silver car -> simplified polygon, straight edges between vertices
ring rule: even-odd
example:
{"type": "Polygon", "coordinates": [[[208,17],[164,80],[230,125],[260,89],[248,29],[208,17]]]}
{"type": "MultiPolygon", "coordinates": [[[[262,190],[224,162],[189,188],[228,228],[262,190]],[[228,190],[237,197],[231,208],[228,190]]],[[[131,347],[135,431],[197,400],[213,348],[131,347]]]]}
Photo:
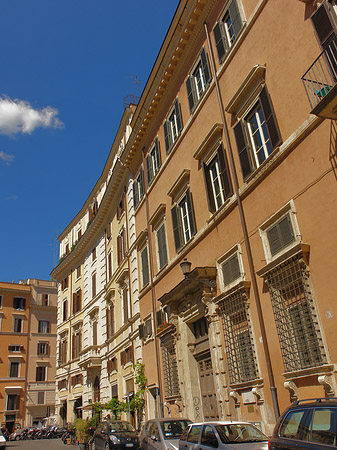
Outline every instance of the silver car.
{"type": "Polygon", "coordinates": [[[166,418],[164,419],[153,419],[146,422],[142,428],[140,435],[140,446],[142,450],[178,450],[180,437],[185,428],[191,423],[191,420],[183,418],[166,418]]]}
{"type": "Polygon", "coordinates": [[[192,423],[182,434],[179,443],[179,450],[209,450],[213,449],[224,450],[268,450],[268,437],[258,429],[249,423],[243,422],[234,422],[224,421],[222,422],[214,422],[192,423]]]}

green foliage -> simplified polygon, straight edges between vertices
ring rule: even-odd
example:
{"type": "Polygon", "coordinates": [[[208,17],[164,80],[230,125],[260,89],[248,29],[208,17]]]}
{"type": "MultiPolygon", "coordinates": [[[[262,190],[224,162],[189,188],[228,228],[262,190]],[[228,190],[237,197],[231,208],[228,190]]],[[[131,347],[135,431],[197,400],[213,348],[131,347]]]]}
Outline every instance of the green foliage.
{"type": "Polygon", "coordinates": [[[94,402],[96,403],[92,403],[92,406],[95,412],[95,413],[99,413],[100,412],[104,409],[104,404],[103,404],[100,402],[94,402]]]}
{"type": "Polygon", "coordinates": [[[74,423],[74,425],[76,429],[76,436],[79,443],[83,443],[87,442],[89,436],[88,433],[88,422],[80,418],[77,418],[74,423]]]}
{"type": "Polygon", "coordinates": [[[96,414],[90,419],[89,419],[87,423],[88,423],[88,427],[96,428],[98,425],[100,421],[99,419],[99,415],[97,414],[96,414]]]}
{"type": "Polygon", "coordinates": [[[104,409],[110,411],[112,414],[114,419],[119,419],[122,412],[126,410],[126,403],[119,400],[116,398],[112,398],[110,401],[104,404],[104,409]]]}

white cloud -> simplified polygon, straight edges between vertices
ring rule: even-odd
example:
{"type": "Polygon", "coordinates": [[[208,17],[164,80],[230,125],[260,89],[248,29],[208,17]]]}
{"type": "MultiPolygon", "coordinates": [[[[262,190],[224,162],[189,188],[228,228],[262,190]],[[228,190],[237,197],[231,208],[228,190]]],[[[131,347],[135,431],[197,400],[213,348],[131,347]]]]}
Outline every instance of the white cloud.
{"type": "Polygon", "coordinates": [[[6,154],[5,152],[1,151],[0,152],[0,160],[2,160],[8,164],[9,164],[14,161],[14,155],[6,154]]]}
{"type": "Polygon", "coordinates": [[[58,110],[49,106],[39,110],[32,107],[29,102],[17,99],[13,100],[5,96],[0,98],[0,134],[8,135],[12,135],[20,133],[25,134],[31,134],[37,127],[50,128],[61,128],[65,125],[57,118],[58,110]]]}

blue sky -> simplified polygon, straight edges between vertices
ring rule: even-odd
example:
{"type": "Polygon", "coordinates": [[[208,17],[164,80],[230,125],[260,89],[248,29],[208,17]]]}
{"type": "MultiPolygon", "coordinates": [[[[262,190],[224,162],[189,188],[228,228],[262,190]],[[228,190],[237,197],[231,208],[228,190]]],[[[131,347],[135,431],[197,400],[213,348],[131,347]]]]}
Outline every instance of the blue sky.
{"type": "Polygon", "coordinates": [[[0,52],[1,58],[0,81],[0,202],[1,208],[0,259],[0,281],[17,281],[29,278],[50,279],[50,272],[58,260],[58,236],[81,208],[102,171],[123,113],[123,98],[130,94],[137,95],[136,76],[140,82],[139,93],[144,88],[179,1],[146,0],[142,2],[131,0],[120,2],[113,0],[6,0],[1,2],[0,52]]]}

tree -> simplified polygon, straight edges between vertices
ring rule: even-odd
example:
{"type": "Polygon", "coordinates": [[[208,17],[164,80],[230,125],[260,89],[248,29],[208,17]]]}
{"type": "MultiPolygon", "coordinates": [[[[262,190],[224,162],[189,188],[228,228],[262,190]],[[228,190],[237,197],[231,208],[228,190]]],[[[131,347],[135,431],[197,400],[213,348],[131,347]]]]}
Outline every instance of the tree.
{"type": "Polygon", "coordinates": [[[112,398],[110,401],[104,404],[104,409],[110,411],[111,411],[112,414],[114,419],[116,420],[120,418],[121,413],[126,410],[126,403],[119,400],[116,398],[112,398]]]}

